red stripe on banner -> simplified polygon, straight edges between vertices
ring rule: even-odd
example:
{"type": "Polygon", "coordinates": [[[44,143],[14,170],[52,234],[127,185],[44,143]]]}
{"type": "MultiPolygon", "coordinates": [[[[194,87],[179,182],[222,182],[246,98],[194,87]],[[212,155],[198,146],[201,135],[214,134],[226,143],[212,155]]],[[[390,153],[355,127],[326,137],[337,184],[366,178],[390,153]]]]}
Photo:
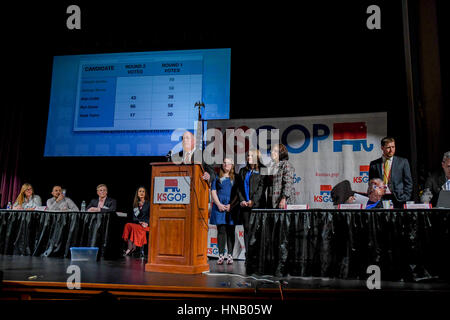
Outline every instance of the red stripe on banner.
{"type": "Polygon", "coordinates": [[[370,166],[368,165],[364,165],[366,166],[360,166],[360,172],[369,172],[369,170],[370,166]]]}
{"type": "Polygon", "coordinates": [[[165,187],[177,187],[178,185],[178,180],[176,179],[166,179],[165,182],[165,187]]]}
{"type": "Polygon", "coordinates": [[[320,185],[320,191],[330,191],[332,190],[332,186],[330,185],[320,185]]]}
{"type": "Polygon", "coordinates": [[[367,127],[365,122],[354,122],[350,123],[333,123],[333,139],[336,140],[360,139],[367,139],[367,127]]]}

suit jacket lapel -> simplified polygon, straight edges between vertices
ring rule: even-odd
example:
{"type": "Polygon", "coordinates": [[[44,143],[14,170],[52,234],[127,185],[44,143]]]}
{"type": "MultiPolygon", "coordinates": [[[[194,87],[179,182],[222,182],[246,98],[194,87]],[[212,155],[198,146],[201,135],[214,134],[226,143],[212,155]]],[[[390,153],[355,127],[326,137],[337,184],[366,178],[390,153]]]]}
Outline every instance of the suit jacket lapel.
{"type": "Polygon", "coordinates": [[[439,191],[442,190],[442,187],[447,181],[445,174],[445,173],[442,169],[441,171],[441,175],[439,177],[438,181],[438,185],[439,191]]]}
{"type": "Polygon", "coordinates": [[[394,180],[394,176],[395,172],[398,172],[395,170],[398,164],[397,158],[396,160],[394,155],[392,158],[392,161],[390,171],[390,175],[389,182],[392,184],[394,180]]]}
{"type": "Polygon", "coordinates": [[[377,169],[379,173],[379,178],[382,179],[383,179],[383,167],[382,169],[383,163],[383,158],[381,157],[378,162],[377,165],[377,169]]]}

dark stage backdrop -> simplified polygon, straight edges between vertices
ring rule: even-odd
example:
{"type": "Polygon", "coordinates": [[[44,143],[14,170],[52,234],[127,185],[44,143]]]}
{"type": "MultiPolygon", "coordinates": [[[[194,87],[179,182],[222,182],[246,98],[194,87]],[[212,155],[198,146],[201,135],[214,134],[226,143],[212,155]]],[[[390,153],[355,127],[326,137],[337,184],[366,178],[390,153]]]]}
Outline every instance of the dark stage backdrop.
{"type": "Polygon", "coordinates": [[[150,162],[165,160],[161,158],[124,157],[110,158],[43,158],[49,102],[53,55],[92,53],[210,48],[231,48],[231,118],[240,118],[302,116],[386,111],[388,115],[388,133],[397,138],[397,154],[410,158],[405,67],[402,28],[401,1],[303,2],[299,5],[230,5],[222,1],[217,8],[205,6],[195,8],[170,4],[159,6],[130,1],[118,4],[80,1],[62,1],[53,5],[34,4],[23,7],[10,4],[5,11],[9,17],[2,20],[2,29],[7,31],[4,40],[3,76],[8,79],[2,107],[22,114],[19,127],[17,117],[8,125],[20,131],[20,166],[17,174],[22,182],[30,182],[43,199],[49,198],[52,184],[63,184],[69,196],[79,205],[83,199],[87,201],[96,196],[95,187],[102,182],[109,186],[109,195],[118,200],[118,210],[130,211],[134,192],[139,185],[150,186],[150,162]],[[78,4],[81,9],[81,30],[67,30],[65,9],[71,4],[78,4]],[[382,30],[367,30],[367,7],[372,4],[378,4],[382,10],[382,30]]]}

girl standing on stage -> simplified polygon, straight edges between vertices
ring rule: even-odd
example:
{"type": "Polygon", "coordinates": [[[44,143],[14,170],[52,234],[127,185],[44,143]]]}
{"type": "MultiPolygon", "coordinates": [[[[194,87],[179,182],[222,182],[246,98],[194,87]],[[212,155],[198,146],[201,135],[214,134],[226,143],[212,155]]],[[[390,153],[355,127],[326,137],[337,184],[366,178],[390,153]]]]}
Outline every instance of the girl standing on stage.
{"type": "Polygon", "coordinates": [[[149,198],[147,190],[143,187],[139,187],[136,192],[134,199],[133,205],[133,209],[132,222],[125,225],[123,234],[122,238],[126,241],[128,246],[126,252],[125,250],[124,256],[130,255],[137,247],[141,247],[147,244],[147,233],[149,230],[149,225],[150,205],[149,198]]]}
{"type": "Polygon", "coordinates": [[[225,255],[225,245],[226,243],[228,252],[227,259],[227,264],[233,264],[233,251],[235,240],[235,223],[233,217],[233,205],[238,202],[235,190],[234,165],[231,159],[225,158],[219,172],[219,176],[212,183],[211,188],[211,192],[213,203],[210,220],[210,224],[217,225],[218,237],[219,258],[217,262],[220,265],[224,263],[225,255]]]}
{"type": "Polygon", "coordinates": [[[252,208],[265,208],[266,201],[264,193],[266,180],[265,175],[261,175],[260,172],[262,166],[261,161],[261,154],[259,150],[249,150],[247,157],[247,165],[240,170],[238,177],[238,187],[237,189],[240,207],[240,218],[241,218],[244,230],[244,237],[246,252],[246,256],[248,251],[249,220],[250,214],[252,208]]]}

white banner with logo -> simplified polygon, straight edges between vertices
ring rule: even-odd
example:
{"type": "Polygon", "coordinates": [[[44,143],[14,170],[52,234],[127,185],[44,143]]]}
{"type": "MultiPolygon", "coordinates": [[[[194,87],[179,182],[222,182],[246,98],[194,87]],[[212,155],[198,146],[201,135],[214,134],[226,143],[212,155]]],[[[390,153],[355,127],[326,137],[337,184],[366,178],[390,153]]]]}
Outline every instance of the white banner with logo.
{"type": "MultiPolygon", "coordinates": [[[[233,250],[233,258],[237,260],[245,260],[245,252],[244,231],[242,225],[235,225],[235,242],[233,250]]],[[[208,244],[207,255],[210,257],[219,257],[218,245],[217,232],[217,226],[210,224],[208,232],[208,244]]],[[[225,254],[228,255],[228,249],[225,243],[225,254]]]]}
{"type": "MultiPolygon", "coordinates": [[[[226,137],[226,129],[238,129],[236,135],[240,134],[245,135],[249,128],[256,130],[259,141],[261,129],[273,130],[278,129],[279,141],[287,147],[289,154],[289,160],[295,168],[294,183],[297,197],[296,204],[305,204],[313,208],[333,208],[330,192],[334,185],[344,180],[350,180],[353,191],[362,192],[367,192],[367,186],[370,161],[381,157],[380,140],[387,135],[387,113],[380,113],[336,115],[305,117],[253,119],[208,120],[208,129],[219,129],[226,137]]],[[[235,151],[243,150],[244,146],[236,145],[235,151]]],[[[244,148],[248,151],[248,145],[244,148]]]]}

